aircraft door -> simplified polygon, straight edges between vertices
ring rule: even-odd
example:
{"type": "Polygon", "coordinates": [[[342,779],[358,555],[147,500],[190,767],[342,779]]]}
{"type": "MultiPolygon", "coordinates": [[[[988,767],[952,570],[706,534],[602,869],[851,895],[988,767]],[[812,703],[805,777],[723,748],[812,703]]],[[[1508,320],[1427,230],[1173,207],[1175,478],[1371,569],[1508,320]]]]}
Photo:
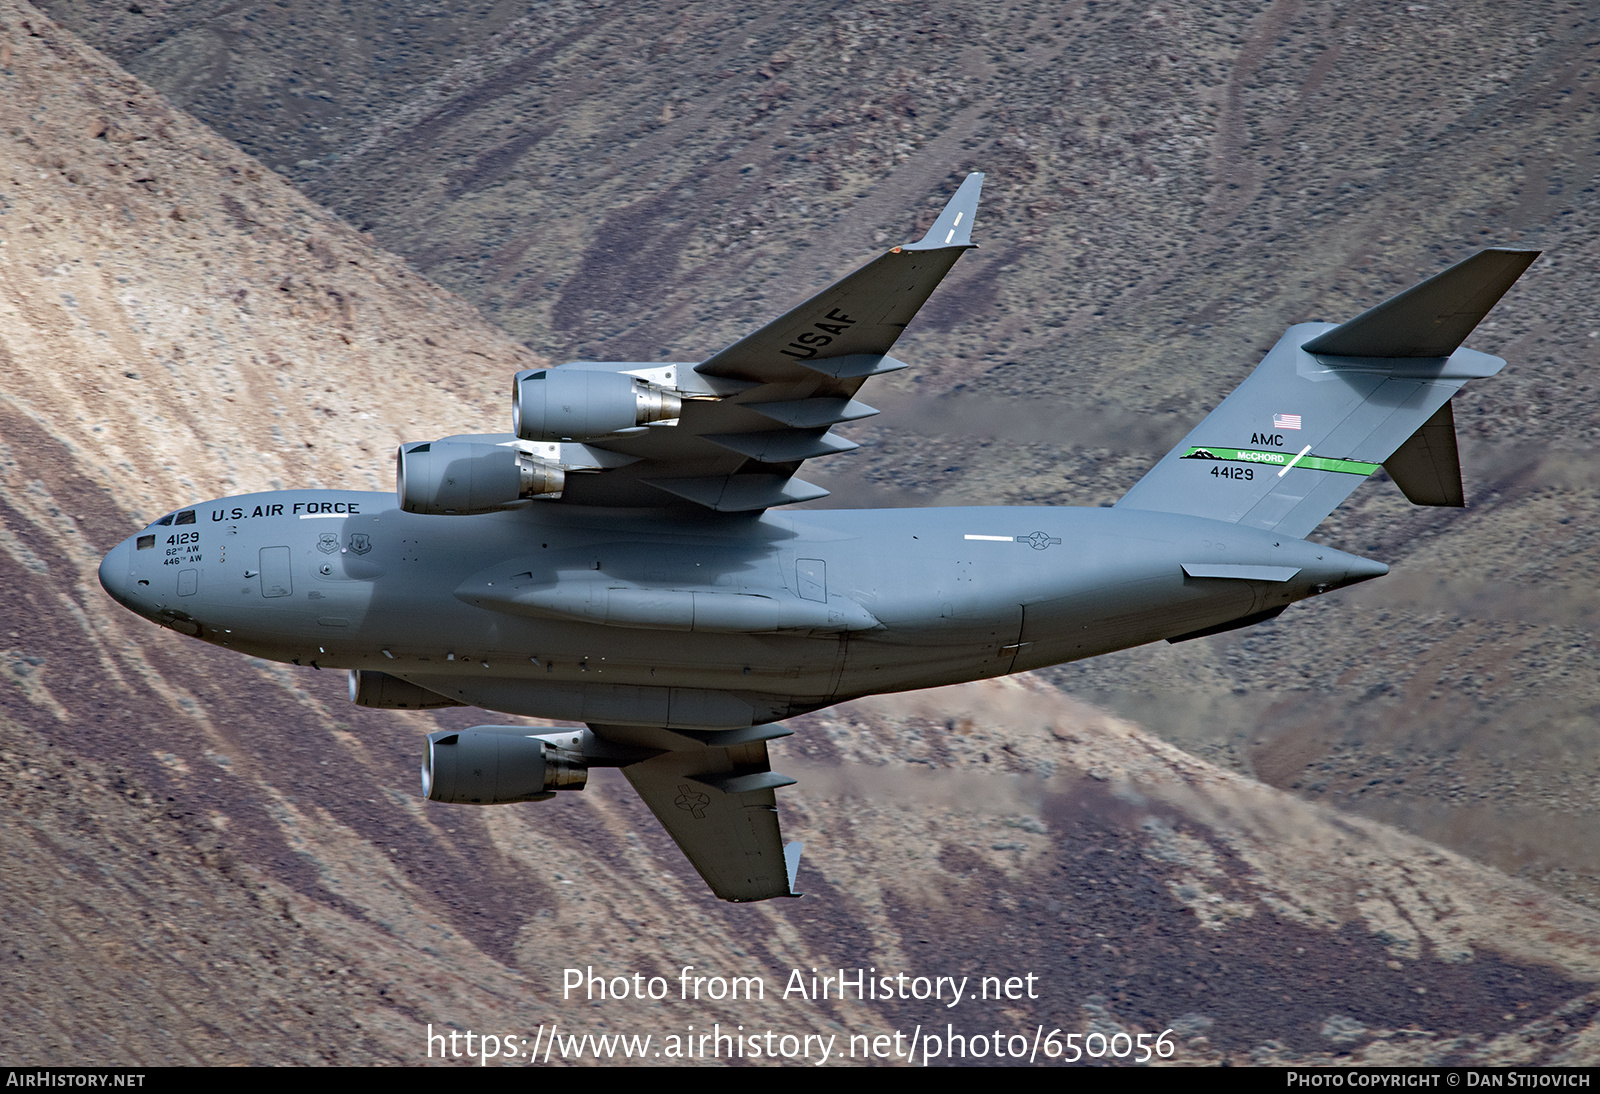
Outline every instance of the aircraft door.
{"type": "Polygon", "coordinates": [[[259,552],[261,593],[264,598],[286,597],[292,595],[291,549],[286,546],[262,547],[259,552]]]}
{"type": "Polygon", "coordinates": [[[828,598],[827,589],[826,564],[824,560],[802,558],[796,560],[796,574],[797,590],[800,597],[817,602],[826,603],[828,598]]]}

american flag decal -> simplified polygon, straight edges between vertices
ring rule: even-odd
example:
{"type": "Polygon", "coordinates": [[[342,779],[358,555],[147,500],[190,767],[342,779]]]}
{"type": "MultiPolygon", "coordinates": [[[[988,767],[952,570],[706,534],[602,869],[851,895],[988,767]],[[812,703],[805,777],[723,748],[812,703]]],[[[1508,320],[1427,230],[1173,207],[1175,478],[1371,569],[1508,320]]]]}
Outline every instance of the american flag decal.
{"type": "Polygon", "coordinates": [[[1273,415],[1273,429],[1296,430],[1302,429],[1302,419],[1300,414],[1287,414],[1279,413],[1273,415]]]}

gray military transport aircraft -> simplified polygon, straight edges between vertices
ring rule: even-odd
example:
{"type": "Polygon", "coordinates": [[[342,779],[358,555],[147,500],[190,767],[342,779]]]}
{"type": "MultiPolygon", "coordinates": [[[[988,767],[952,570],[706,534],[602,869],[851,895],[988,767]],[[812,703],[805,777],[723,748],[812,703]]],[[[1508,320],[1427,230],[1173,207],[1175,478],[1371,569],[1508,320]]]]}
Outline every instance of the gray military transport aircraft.
{"type": "Polygon", "coordinates": [[[1387,566],[1303,539],[1380,465],[1415,504],[1464,505],[1450,399],[1469,379],[1493,376],[1505,362],[1459,345],[1538,253],[1487,249],[1345,323],[1292,326],[1250,376],[1111,508],[780,510],[827,494],[796,475],[803,461],[856,448],[829,427],[876,413],[854,397],[867,379],[907,367],[888,351],[970,242],[983,175],[970,174],[922,240],[894,248],[774,321],[699,363],[578,362],[515,374],[511,434],[453,436],[398,449],[396,494],[300,489],[202,502],[167,515],[111,550],[99,568],[102,586],[126,608],[178,632],[255,657],[349,671],[351,700],[373,708],[474,707],[587,724],[587,730],[492,726],[429,733],[421,780],[429,800],[482,805],[543,800],[584,786],[589,767],[619,767],[718,897],[739,902],[794,895],[800,844],[782,845],[774,790],[795,781],[770,769],[767,742],[791,733],[781,720],[856,697],[1000,676],[1154,642],[1203,637],[1274,618],[1293,602],[1387,573],[1387,566]]]}

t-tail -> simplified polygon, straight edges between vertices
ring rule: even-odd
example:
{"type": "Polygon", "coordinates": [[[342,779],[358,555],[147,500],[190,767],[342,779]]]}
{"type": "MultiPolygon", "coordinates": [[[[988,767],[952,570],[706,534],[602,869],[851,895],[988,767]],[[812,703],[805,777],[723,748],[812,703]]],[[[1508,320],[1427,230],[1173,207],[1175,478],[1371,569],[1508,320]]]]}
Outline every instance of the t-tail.
{"type": "Polygon", "coordinates": [[[1254,372],[1118,502],[1117,507],[1196,515],[1304,538],[1380,465],[1413,503],[1461,507],[1464,500],[1450,399],[1468,380],[1495,375],[1506,364],[1502,359],[1461,347],[1461,343],[1541,252],[1489,248],[1342,324],[1306,323],[1290,327],[1254,372]]]}

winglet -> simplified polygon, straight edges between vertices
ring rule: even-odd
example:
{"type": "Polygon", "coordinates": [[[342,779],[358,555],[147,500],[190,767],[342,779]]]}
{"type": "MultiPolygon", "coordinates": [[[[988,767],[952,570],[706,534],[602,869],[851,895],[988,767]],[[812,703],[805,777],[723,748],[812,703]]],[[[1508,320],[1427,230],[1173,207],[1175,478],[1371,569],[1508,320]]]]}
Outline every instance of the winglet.
{"type": "Polygon", "coordinates": [[[789,891],[789,896],[800,896],[795,890],[795,882],[803,846],[803,841],[794,841],[785,845],[783,853],[785,861],[789,891]]]}
{"type": "Polygon", "coordinates": [[[971,231],[984,179],[984,173],[974,172],[968,175],[925,236],[917,243],[904,245],[902,250],[930,250],[948,247],[971,247],[971,231]]]}

